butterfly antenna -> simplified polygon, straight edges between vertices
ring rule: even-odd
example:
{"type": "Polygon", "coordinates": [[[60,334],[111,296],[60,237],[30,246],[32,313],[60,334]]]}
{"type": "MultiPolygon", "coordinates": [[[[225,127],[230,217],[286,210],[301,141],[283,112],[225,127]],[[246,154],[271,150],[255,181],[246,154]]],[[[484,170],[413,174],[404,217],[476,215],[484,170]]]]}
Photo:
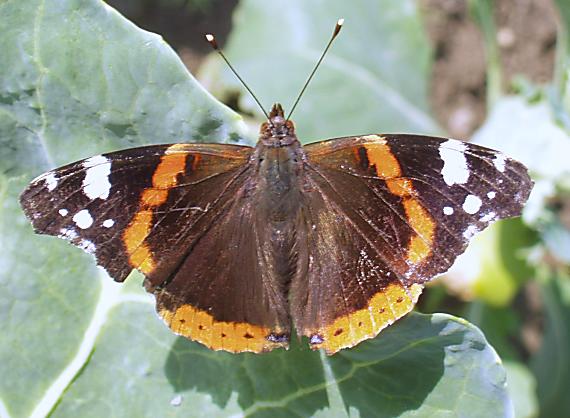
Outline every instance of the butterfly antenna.
{"type": "Polygon", "coordinates": [[[339,18],[336,24],[335,28],[331,37],[323,52],[312,71],[306,81],[302,89],[292,107],[289,114],[286,119],[289,120],[301,98],[318,68],[331,46],[334,40],[339,33],[344,23],[344,18],[339,18]]]}
{"type": "Polygon", "coordinates": [[[222,51],[219,47],[215,38],[212,34],[206,34],[205,37],[208,42],[212,47],[223,59],[234,74],[251,95],[258,105],[264,114],[268,121],[271,121],[268,114],[258,99],[249,87],[245,82],[240,76],[228,60],[222,51]]]}

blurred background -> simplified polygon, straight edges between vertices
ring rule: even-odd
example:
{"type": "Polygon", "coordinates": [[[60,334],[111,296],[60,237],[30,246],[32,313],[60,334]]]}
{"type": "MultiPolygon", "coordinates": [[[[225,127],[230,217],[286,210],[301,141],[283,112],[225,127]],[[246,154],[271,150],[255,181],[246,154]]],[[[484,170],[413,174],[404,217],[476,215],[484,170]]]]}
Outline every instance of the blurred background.
{"type": "Polygon", "coordinates": [[[340,2],[275,2],[222,0],[109,0],[110,4],[142,28],[161,34],[180,55],[188,68],[216,97],[244,116],[255,132],[262,114],[202,37],[206,33],[214,33],[232,62],[266,107],[279,100],[288,109],[327,40],[337,18],[346,17],[346,25],[294,116],[301,139],[307,142],[341,135],[399,131],[446,135],[502,150],[528,165],[536,185],[522,219],[499,222],[480,235],[447,275],[432,282],[417,307],[422,312],[446,312],[461,316],[480,327],[505,363],[517,417],[570,417],[570,277],[570,2],[566,0],[439,0],[354,2],[349,6],[340,2]]]}

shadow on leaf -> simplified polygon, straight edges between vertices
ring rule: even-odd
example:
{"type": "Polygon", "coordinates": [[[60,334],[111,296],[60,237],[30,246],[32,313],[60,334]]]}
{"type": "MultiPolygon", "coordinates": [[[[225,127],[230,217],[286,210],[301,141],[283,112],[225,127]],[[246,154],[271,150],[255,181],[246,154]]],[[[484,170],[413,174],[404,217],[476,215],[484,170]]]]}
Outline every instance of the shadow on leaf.
{"type": "MultiPolygon", "coordinates": [[[[362,416],[398,416],[404,412],[418,410],[444,377],[446,365],[460,356],[468,329],[448,319],[436,321],[429,315],[412,314],[386,330],[378,337],[324,360],[332,372],[332,381],[327,382],[320,353],[310,351],[295,341],[290,351],[277,350],[266,354],[232,354],[213,351],[180,337],[173,344],[165,365],[166,376],[177,393],[193,390],[209,394],[218,406],[225,407],[232,393],[237,392],[239,405],[249,415],[262,416],[282,413],[308,416],[330,405],[342,405],[346,408],[356,408],[362,416]],[[327,385],[337,385],[342,399],[340,403],[328,398],[336,392],[327,390],[327,385]]],[[[482,343],[480,347],[468,347],[483,350],[486,344],[482,343]]]]}
{"type": "Polygon", "coordinates": [[[239,404],[244,410],[251,407],[258,402],[262,402],[269,408],[285,408],[303,415],[310,415],[328,404],[325,390],[323,386],[324,378],[323,369],[319,354],[300,347],[295,340],[290,351],[280,350],[262,354],[234,354],[213,351],[179,336],[173,344],[165,365],[165,375],[177,393],[192,389],[209,394],[218,406],[225,407],[232,393],[237,391],[239,404]]]}

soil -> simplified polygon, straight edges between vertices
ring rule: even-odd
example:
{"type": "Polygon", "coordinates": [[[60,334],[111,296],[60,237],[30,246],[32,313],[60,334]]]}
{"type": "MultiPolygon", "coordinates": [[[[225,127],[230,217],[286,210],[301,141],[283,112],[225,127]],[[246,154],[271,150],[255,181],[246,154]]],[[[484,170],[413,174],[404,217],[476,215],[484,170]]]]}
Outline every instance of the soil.
{"type": "MultiPolygon", "coordinates": [[[[484,120],[487,112],[486,87],[486,54],[483,34],[469,12],[468,2],[461,0],[420,0],[425,18],[426,29],[433,43],[435,58],[432,73],[430,101],[434,115],[451,136],[467,140],[471,133],[479,127],[484,120]]],[[[502,75],[503,90],[509,91],[513,80],[521,76],[535,83],[545,83],[552,79],[554,66],[557,25],[556,10],[552,0],[495,0],[494,21],[497,33],[496,43],[499,49],[502,75]]]]}

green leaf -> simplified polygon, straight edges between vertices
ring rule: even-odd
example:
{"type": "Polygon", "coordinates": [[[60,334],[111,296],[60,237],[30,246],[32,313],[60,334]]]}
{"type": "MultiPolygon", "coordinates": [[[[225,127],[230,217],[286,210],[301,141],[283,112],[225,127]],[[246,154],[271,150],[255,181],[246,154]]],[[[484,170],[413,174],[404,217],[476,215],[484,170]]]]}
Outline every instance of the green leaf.
{"type": "Polygon", "coordinates": [[[237,115],[218,103],[192,79],[177,56],[159,36],[136,28],[114,10],[99,1],[13,0],[0,3],[0,48],[2,52],[0,63],[0,172],[15,175],[33,170],[35,174],[58,165],[105,151],[143,144],[197,141],[222,142],[241,138],[243,125],[237,115]]]}
{"type": "Polygon", "coordinates": [[[570,359],[568,355],[570,351],[570,276],[561,273],[551,275],[543,280],[541,284],[541,294],[546,313],[545,329],[540,350],[531,360],[531,367],[536,377],[540,407],[540,417],[570,416],[570,399],[567,394],[570,386],[570,359]]]}
{"type": "Polygon", "coordinates": [[[344,406],[364,416],[390,417],[434,416],[450,412],[453,416],[506,416],[510,408],[505,388],[505,373],[496,355],[476,328],[464,322],[445,315],[437,314],[432,316],[413,314],[387,330],[382,337],[330,358],[322,359],[318,353],[295,347],[289,352],[278,351],[263,355],[215,353],[187,340],[173,336],[151,312],[153,308],[150,304],[122,304],[112,311],[113,320],[103,331],[89,365],[64,395],[53,416],[58,417],[98,417],[111,414],[118,416],[227,416],[235,414],[257,417],[309,416],[320,410],[326,416],[343,413],[344,406]],[[341,396],[340,406],[330,409],[331,390],[341,396]],[[108,393],[105,402],[101,402],[101,393],[108,393]],[[179,406],[171,406],[173,400],[181,402],[179,406]]]}
{"type": "MultiPolygon", "coordinates": [[[[154,300],[141,289],[141,276],[135,273],[121,286],[94,267],[93,259],[59,239],[34,235],[17,202],[19,193],[33,175],[59,164],[120,147],[159,142],[231,140],[243,139],[241,118],[216,101],[196,84],[168,46],[155,35],[140,30],[98,0],[12,0],[0,2],[0,44],[8,59],[0,61],[0,259],[0,377],[0,415],[12,417],[43,416],[65,417],[138,416],[288,416],[295,415],[339,416],[374,413],[395,416],[463,415],[473,411],[482,416],[509,416],[511,405],[505,387],[505,374],[498,357],[475,326],[442,314],[428,316],[413,314],[387,330],[378,338],[329,359],[307,349],[306,341],[287,352],[280,351],[262,355],[234,355],[212,351],[172,334],[154,313],[154,300]]],[[[393,18],[406,26],[406,16],[397,5],[393,18]]],[[[422,53],[397,50],[399,55],[418,56],[422,53]]],[[[409,49],[415,42],[394,43],[409,49]]]]}
{"type": "Polygon", "coordinates": [[[73,359],[94,314],[100,290],[100,284],[96,279],[98,274],[91,257],[71,247],[62,241],[34,235],[20,210],[17,197],[25,182],[20,179],[7,180],[4,176],[0,176],[0,249],[0,322],[2,331],[0,337],[0,399],[13,417],[28,416],[38,401],[61,372],[73,359]]]}
{"type": "Polygon", "coordinates": [[[477,325],[485,334],[487,339],[497,350],[504,362],[505,369],[507,373],[507,387],[515,409],[515,417],[520,418],[533,418],[538,416],[538,400],[536,379],[527,366],[521,362],[520,345],[512,342],[520,340],[522,321],[517,312],[509,306],[500,308],[491,306],[476,300],[469,305],[467,317],[472,323],[477,325]]]}
{"type": "MultiPolygon", "coordinates": [[[[323,50],[338,18],[345,18],[344,27],[324,60],[296,110],[294,116],[299,136],[303,142],[332,137],[387,131],[410,131],[430,133],[440,131],[428,113],[427,90],[431,59],[431,53],[415,1],[365,0],[346,6],[346,2],[335,0],[324,4],[299,0],[290,1],[286,4],[259,0],[245,0],[240,3],[235,15],[234,26],[226,50],[227,56],[266,108],[275,102],[283,103],[286,113],[290,109],[302,86],[323,50]]],[[[243,107],[260,114],[253,100],[227,68],[216,58],[216,67],[223,72],[222,85],[214,86],[220,96],[228,90],[242,90],[243,107]]],[[[206,67],[211,72],[213,65],[206,67]]],[[[217,78],[208,74],[207,78],[217,78]]]]}

